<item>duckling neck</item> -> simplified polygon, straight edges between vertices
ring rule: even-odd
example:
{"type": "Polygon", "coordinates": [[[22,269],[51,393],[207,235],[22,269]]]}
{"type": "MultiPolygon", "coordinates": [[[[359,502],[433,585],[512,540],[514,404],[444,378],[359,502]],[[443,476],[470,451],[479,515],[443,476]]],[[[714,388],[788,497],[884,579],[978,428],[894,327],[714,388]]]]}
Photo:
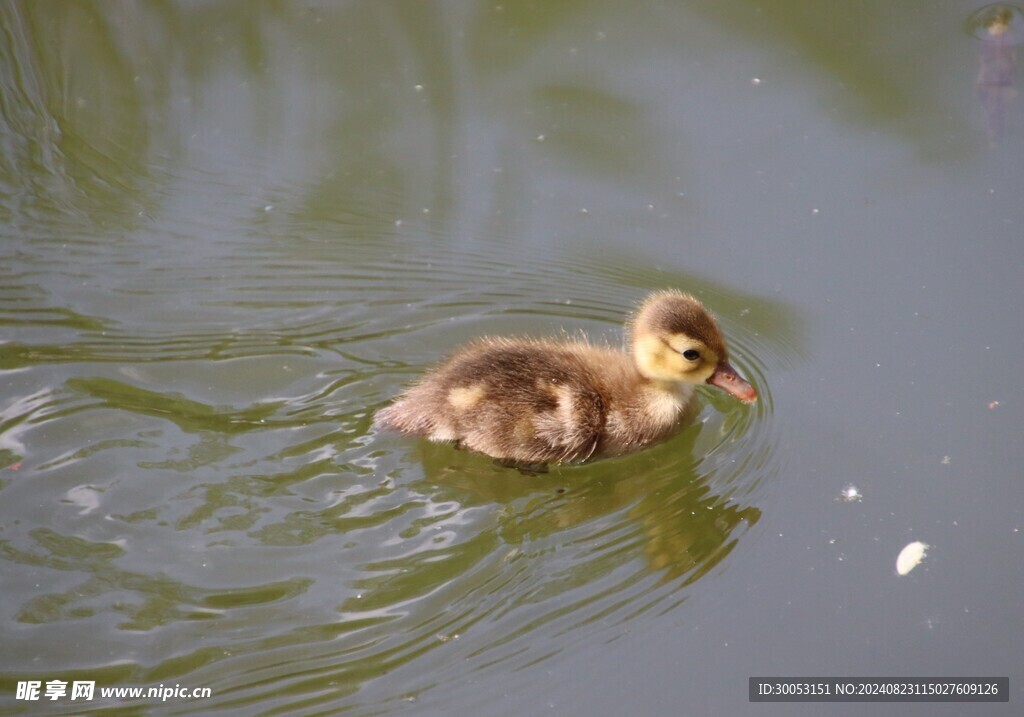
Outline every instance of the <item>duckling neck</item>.
{"type": "Polygon", "coordinates": [[[637,397],[640,409],[644,411],[655,423],[665,426],[666,430],[670,429],[676,424],[692,397],[694,390],[692,385],[685,383],[652,379],[646,379],[637,397]]]}

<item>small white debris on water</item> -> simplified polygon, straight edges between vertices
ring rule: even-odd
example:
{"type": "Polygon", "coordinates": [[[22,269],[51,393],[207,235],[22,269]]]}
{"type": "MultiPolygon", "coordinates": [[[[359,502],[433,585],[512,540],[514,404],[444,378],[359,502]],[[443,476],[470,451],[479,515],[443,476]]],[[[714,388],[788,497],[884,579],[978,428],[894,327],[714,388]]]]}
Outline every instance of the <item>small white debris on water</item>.
{"type": "Polygon", "coordinates": [[[902,576],[907,574],[923,561],[927,554],[927,550],[931,547],[927,544],[920,541],[914,541],[903,548],[897,557],[896,566],[897,573],[902,576]]]}
{"type": "Polygon", "coordinates": [[[71,488],[65,495],[65,500],[81,508],[78,512],[79,515],[85,515],[95,511],[100,505],[99,495],[103,490],[91,485],[82,485],[71,488]]]}
{"type": "Polygon", "coordinates": [[[952,462],[950,456],[943,456],[941,463],[943,465],[948,465],[952,462]]]}
{"type": "Polygon", "coordinates": [[[853,502],[860,502],[864,496],[855,485],[851,484],[842,489],[837,499],[842,502],[852,503],[853,502]]]}

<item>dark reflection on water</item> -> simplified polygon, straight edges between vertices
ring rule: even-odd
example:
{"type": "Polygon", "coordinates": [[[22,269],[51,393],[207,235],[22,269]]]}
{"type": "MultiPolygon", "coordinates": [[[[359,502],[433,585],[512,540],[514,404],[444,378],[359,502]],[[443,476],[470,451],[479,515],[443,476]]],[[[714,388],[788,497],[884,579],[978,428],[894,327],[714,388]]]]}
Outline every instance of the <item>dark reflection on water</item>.
{"type": "Polygon", "coordinates": [[[997,146],[1003,138],[1008,113],[1013,102],[1019,93],[1016,87],[1018,54],[1021,43],[1021,30],[1024,13],[1019,6],[1007,4],[992,4],[974,11],[965,22],[965,29],[980,40],[979,67],[975,82],[976,92],[984,113],[990,145],[997,146]]]}

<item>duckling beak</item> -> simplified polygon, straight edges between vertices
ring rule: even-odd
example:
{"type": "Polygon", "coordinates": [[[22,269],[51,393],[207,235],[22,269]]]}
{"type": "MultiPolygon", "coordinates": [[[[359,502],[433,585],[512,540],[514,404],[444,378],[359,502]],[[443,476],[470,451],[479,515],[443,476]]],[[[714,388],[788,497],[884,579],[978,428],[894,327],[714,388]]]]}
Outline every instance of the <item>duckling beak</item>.
{"type": "Polygon", "coordinates": [[[739,374],[728,362],[721,362],[711,376],[707,379],[707,383],[719,387],[746,404],[751,404],[757,401],[757,394],[754,388],[745,380],[739,374]]]}

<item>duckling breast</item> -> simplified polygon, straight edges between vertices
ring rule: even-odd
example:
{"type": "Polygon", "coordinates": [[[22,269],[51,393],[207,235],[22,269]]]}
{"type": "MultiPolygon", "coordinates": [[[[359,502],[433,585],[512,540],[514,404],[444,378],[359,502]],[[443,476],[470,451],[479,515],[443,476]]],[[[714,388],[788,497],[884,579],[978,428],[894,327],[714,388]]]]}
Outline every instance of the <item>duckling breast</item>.
{"type": "Polygon", "coordinates": [[[685,421],[686,410],[693,404],[694,391],[692,385],[680,384],[669,386],[648,383],[637,386],[628,399],[616,405],[608,414],[602,453],[606,455],[620,455],[632,452],[667,438],[685,421]]]}

